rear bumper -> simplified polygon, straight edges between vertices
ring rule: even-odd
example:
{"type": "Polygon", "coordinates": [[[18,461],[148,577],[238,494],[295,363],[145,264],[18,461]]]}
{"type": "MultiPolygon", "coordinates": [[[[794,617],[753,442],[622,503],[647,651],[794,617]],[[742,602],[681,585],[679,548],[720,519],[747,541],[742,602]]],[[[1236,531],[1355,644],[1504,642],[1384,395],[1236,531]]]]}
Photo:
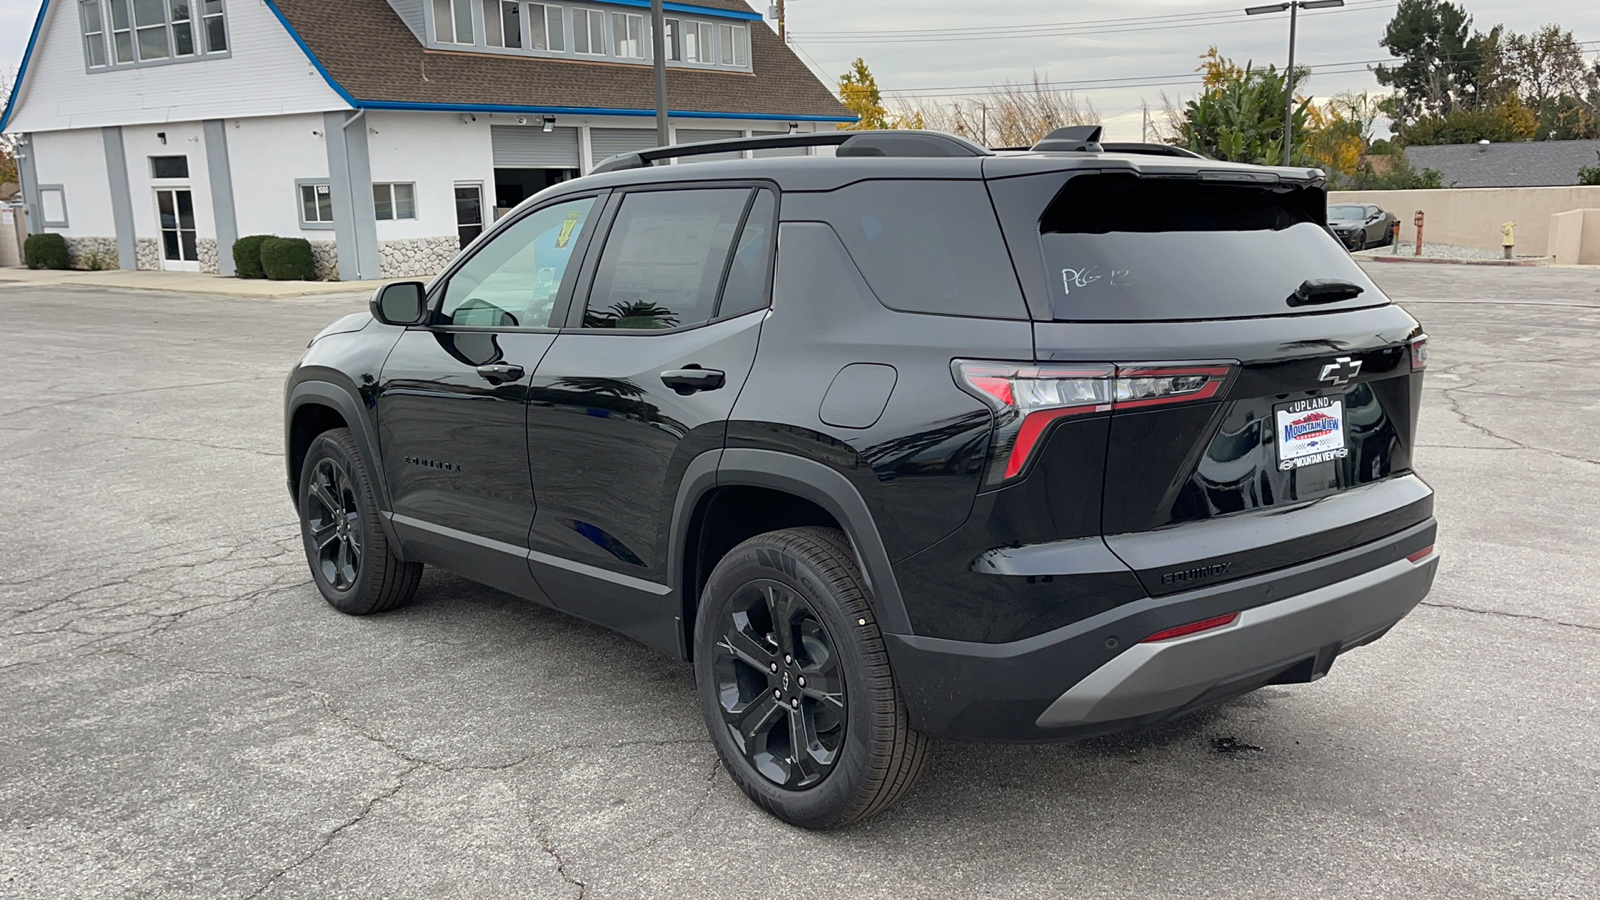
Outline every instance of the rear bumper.
{"type": "Polygon", "coordinates": [[[1141,727],[1269,684],[1307,682],[1322,677],[1339,654],[1380,637],[1427,596],[1437,568],[1437,552],[1413,562],[1406,557],[1432,544],[1437,525],[1430,519],[1386,539],[1295,567],[1211,588],[1138,601],[1055,631],[1007,644],[983,644],[904,635],[885,635],[914,727],[927,733],[965,739],[1030,741],[1080,737],[1141,727]],[[1146,636],[1169,627],[1239,611],[1231,625],[1168,641],[1140,643],[1146,636]]]}

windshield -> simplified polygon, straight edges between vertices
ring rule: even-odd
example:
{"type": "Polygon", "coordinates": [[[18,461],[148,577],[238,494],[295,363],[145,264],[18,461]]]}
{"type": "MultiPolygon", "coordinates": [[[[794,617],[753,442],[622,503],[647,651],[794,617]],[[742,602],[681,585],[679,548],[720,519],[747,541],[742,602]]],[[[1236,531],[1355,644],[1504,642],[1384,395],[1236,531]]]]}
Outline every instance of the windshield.
{"type": "Polygon", "coordinates": [[[1363,207],[1355,206],[1329,206],[1327,212],[1328,221],[1358,221],[1364,218],[1363,207]]]}
{"type": "Polygon", "coordinates": [[[1316,305],[1317,312],[1381,305],[1389,302],[1323,224],[1325,195],[1319,188],[1208,182],[1188,179],[1144,178],[1119,174],[1094,174],[1070,178],[1040,218],[1040,238],[1055,319],[1071,321],[1188,320],[1286,315],[1306,311],[1288,302],[1305,281],[1322,279],[1349,283],[1360,290],[1353,298],[1316,305]]]}

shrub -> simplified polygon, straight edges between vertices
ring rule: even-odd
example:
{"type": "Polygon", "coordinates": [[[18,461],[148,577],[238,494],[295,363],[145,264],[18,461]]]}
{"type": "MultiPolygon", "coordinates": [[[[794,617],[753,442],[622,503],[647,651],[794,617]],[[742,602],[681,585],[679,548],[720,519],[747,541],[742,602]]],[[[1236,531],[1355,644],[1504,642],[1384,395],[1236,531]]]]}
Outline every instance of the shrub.
{"type": "Polygon", "coordinates": [[[26,266],[31,269],[70,269],[70,257],[65,239],[62,235],[51,233],[42,233],[29,236],[24,242],[24,257],[26,266]]]}
{"type": "MultiPolygon", "coordinates": [[[[1600,185],[1600,165],[1591,167],[1587,166],[1579,168],[1578,177],[1578,185],[1600,185]]],[[[1597,162],[1600,162],[1600,151],[1597,151],[1597,162]]]]}
{"type": "Polygon", "coordinates": [[[245,279],[260,279],[266,277],[262,264],[261,246],[266,241],[273,239],[273,235],[251,235],[236,240],[232,246],[232,253],[237,277],[245,279]]]}
{"type": "Polygon", "coordinates": [[[315,261],[309,241],[302,238],[279,238],[273,237],[263,242],[261,246],[261,263],[267,278],[271,280],[313,280],[315,276],[315,261]]]}

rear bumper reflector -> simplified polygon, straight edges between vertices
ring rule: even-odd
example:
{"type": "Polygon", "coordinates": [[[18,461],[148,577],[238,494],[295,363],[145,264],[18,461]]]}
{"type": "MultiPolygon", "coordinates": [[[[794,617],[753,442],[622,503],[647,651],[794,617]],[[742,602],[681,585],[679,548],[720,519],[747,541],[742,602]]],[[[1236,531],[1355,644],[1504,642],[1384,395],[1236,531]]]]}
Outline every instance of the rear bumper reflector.
{"type": "Polygon", "coordinates": [[[1145,638],[1141,643],[1149,643],[1170,640],[1202,632],[1224,627],[1233,623],[1239,618],[1240,613],[1235,612],[1225,615],[1211,618],[1175,627],[1158,632],[1145,638]]]}

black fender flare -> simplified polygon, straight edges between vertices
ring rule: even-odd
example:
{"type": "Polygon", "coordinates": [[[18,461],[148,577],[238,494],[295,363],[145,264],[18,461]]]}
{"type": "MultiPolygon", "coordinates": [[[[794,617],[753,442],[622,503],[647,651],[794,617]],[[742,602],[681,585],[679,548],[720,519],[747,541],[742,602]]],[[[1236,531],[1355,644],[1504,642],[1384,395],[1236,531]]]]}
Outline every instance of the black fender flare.
{"type": "Polygon", "coordinates": [[[887,552],[868,507],[855,486],[840,472],[818,461],[776,451],[742,448],[707,451],[694,458],[684,472],[674,507],[669,555],[669,583],[683,598],[688,596],[684,582],[683,555],[694,510],[709,491],[721,486],[748,486],[779,490],[816,503],[840,523],[856,555],[869,588],[880,629],[889,634],[912,634],[908,615],[887,552]]]}
{"type": "MultiPolygon", "coordinates": [[[[402,543],[394,531],[388,513],[392,509],[378,443],[371,420],[364,412],[363,406],[351,389],[327,381],[307,380],[294,385],[289,391],[285,401],[284,440],[286,469],[292,459],[292,422],[297,411],[306,404],[315,403],[330,407],[339,413],[346,422],[369,469],[380,512],[379,519],[387,535],[391,549],[404,561],[406,557],[402,543]]],[[[295,473],[289,475],[290,485],[294,483],[295,473]]],[[[298,506],[298,496],[292,500],[298,506]]]]}

